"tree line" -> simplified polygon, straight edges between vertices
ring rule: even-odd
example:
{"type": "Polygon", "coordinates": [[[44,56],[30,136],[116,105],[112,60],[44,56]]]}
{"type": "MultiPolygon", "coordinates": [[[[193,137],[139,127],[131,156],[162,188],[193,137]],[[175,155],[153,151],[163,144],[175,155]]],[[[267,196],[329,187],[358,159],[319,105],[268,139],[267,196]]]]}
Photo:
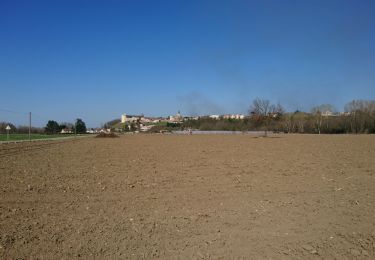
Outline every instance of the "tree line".
{"type": "Polygon", "coordinates": [[[281,104],[273,104],[268,100],[256,98],[252,103],[249,109],[247,118],[240,120],[219,118],[221,119],[214,119],[207,117],[201,117],[197,120],[188,120],[183,122],[182,127],[183,129],[187,128],[203,130],[249,131],[264,131],[266,136],[268,131],[276,132],[293,133],[335,134],[352,133],[375,133],[375,101],[371,100],[354,100],[346,104],[344,112],[337,114],[332,105],[326,104],[320,105],[312,108],[310,112],[296,111],[287,113],[281,104]]]}
{"type": "Polygon", "coordinates": [[[87,130],[85,122],[81,119],[76,119],[75,124],[69,123],[64,123],[58,124],[57,122],[53,120],[49,120],[46,125],[45,129],[45,133],[48,134],[54,134],[61,133],[62,130],[67,130],[71,132],[71,133],[82,134],[86,133],[87,130]]]}
{"type": "MultiPolygon", "coordinates": [[[[64,129],[68,130],[73,133],[82,134],[86,133],[87,130],[85,122],[81,119],[77,119],[75,123],[75,124],[65,122],[60,124],[57,122],[53,120],[49,120],[44,128],[40,127],[31,127],[31,133],[46,134],[59,134],[64,129]]],[[[11,129],[10,132],[12,133],[25,134],[29,133],[29,126],[19,126],[17,127],[13,124],[9,122],[0,122],[0,133],[6,133],[6,127],[9,125],[11,129]]]]}
{"type": "MultiPolygon", "coordinates": [[[[10,131],[11,133],[28,134],[29,132],[29,126],[17,126],[17,127],[13,124],[9,122],[0,122],[0,134],[2,133],[6,133],[6,127],[9,125],[11,129],[10,131]]],[[[36,127],[31,127],[31,133],[36,133],[40,134],[45,132],[44,128],[36,127]]]]}

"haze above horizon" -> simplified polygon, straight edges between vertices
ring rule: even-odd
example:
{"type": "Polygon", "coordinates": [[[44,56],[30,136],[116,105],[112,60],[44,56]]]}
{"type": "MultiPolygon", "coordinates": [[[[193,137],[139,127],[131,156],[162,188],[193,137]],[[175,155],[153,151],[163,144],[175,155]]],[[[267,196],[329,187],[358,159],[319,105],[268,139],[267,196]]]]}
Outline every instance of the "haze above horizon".
{"type": "Polygon", "coordinates": [[[253,99],[258,97],[280,103],[289,111],[300,110],[309,111],[313,106],[329,103],[341,111],[346,103],[354,99],[375,99],[375,1],[367,1],[196,1],[0,1],[0,90],[1,100],[0,121],[8,121],[18,124],[27,124],[28,118],[24,112],[32,111],[36,116],[33,120],[36,125],[42,126],[50,119],[62,122],[82,118],[90,128],[115,118],[119,118],[122,113],[161,116],[171,115],[180,110],[183,115],[233,113],[246,113],[253,99]],[[12,113],[5,110],[22,112],[12,113]]]}

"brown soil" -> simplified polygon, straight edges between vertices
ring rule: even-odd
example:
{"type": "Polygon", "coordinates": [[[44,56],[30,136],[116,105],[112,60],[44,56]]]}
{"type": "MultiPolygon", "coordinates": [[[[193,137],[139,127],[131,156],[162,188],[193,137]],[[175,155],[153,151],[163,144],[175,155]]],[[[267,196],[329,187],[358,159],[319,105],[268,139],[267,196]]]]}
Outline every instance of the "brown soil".
{"type": "Polygon", "coordinates": [[[100,134],[96,135],[96,138],[116,138],[119,136],[117,135],[116,134],[111,132],[112,133],[106,133],[102,132],[104,133],[98,133],[100,134]]]}
{"type": "Polygon", "coordinates": [[[73,258],[148,259],[152,258],[171,259],[297,259],[375,259],[375,135],[329,135],[282,135],[278,138],[256,138],[246,135],[185,135],[130,135],[119,138],[92,138],[38,145],[33,149],[27,144],[0,145],[0,259],[40,258],[46,259],[73,258]],[[5,155],[10,148],[10,156],[5,155]]]}

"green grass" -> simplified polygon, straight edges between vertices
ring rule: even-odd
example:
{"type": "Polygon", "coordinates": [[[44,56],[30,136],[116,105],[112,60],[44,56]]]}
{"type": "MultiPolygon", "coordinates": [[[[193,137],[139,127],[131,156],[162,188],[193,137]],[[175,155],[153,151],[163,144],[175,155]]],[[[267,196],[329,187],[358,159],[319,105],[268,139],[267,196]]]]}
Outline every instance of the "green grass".
{"type": "Polygon", "coordinates": [[[113,128],[118,128],[122,129],[124,127],[124,123],[118,122],[120,123],[117,123],[111,126],[113,128]]]}
{"type": "Polygon", "coordinates": [[[148,125],[163,126],[167,126],[167,122],[163,122],[165,121],[161,122],[157,122],[157,123],[150,122],[148,125]]]}
{"type": "MultiPolygon", "coordinates": [[[[0,141],[12,141],[29,140],[29,135],[27,134],[9,134],[9,139],[7,139],[7,135],[5,134],[0,134],[0,141]]],[[[42,139],[57,138],[72,137],[75,135],[67,134],[63,134],[65,135],[59,134],[54,135],[38,134],[31,134],[31,139],[33,140],[42,139]]]]}
{"type": "MultiPolygon", "coordinates": [[[[146,123],[142,123],[145,125],[150,125],[163,126],[167,126],[167,122],[158,122],[156,123],[150,122],[146,123]]],[[[125,123],[118,122],[120,123],[115,124],[110,127],[114,128],[118,128],[123,129],[125,125],[125,123]]]]}

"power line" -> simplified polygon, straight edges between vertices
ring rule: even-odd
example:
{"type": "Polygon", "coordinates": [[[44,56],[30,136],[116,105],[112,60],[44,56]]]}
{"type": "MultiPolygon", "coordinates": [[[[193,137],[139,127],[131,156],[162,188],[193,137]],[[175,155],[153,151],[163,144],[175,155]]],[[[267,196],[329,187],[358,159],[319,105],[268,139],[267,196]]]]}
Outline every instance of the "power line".
{"type": "Polygon", "coordinates": [[[46,120],[47,121],[52,119],[48,118],[47,118],[43,116],[41,116],[37,114],[36,115],[33,111],[33,116],[43,120],[46,120]]]}
{"type": "Polygon", "coordinates": [[[9,113],[18,114],[22,114],[26,115],[30,113],[28,112],[23,112],[10,110],[6,109],[1,109],[0,107],[0,111],[9,113]]]}
{"type": "MultiPolygon", "coordinates": [[[[27,116],[31,112],[25,112],[17,111],[6,109],[0,108],[0,111],[3,112],[14,114],[23,115],[27,116]]],[[[37,117],[39,119],[48,121],[49,119],[46,117],[33,113],[33,117],[37,117]]]]}

